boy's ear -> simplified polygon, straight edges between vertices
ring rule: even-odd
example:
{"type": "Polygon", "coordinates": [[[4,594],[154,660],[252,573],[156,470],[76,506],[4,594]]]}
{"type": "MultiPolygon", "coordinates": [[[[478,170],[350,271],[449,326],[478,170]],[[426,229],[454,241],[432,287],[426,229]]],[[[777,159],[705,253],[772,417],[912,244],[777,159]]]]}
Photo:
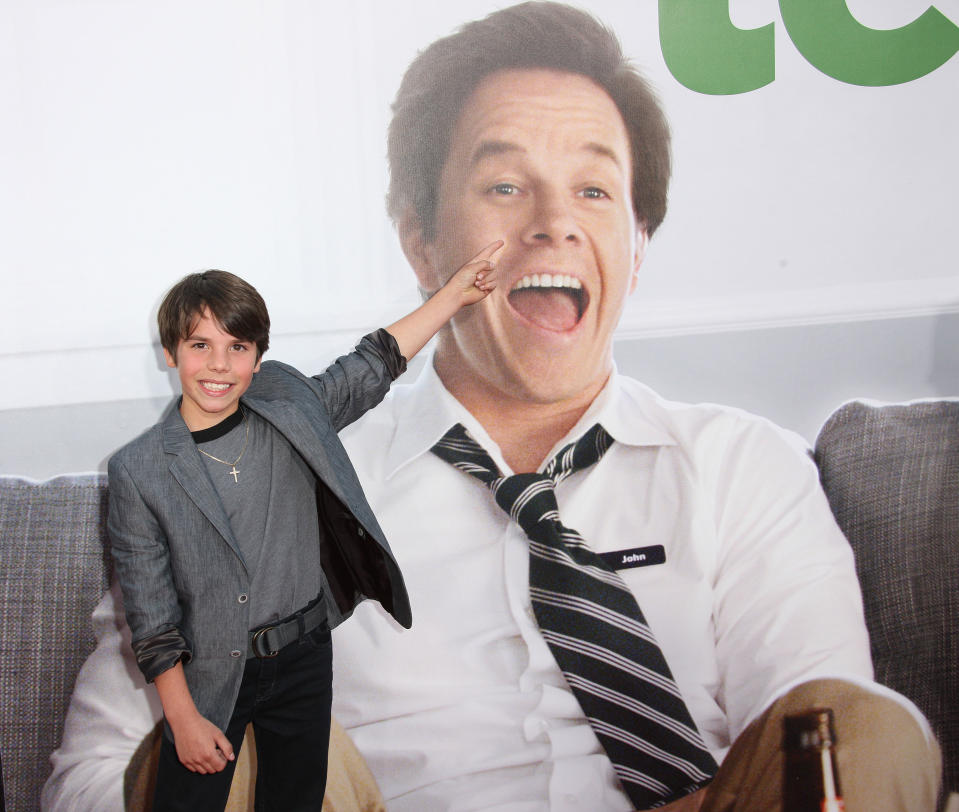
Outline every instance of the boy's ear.
{"type": "Polygon", "coordinates": [[[440,288],[445,280],[441,280],[433,246],[426,240],[420,219],[409,206],[399,220],[397,227],[402,249],[417,277],[419,287],[428,293],[432,293],[440,288]]]}
{"type": "Polygon", "coordinates": [[[171,368],[176,368],[177,364],[176,360],[169,350],[163,347],[163,351],[167,366],[171,368]]]}

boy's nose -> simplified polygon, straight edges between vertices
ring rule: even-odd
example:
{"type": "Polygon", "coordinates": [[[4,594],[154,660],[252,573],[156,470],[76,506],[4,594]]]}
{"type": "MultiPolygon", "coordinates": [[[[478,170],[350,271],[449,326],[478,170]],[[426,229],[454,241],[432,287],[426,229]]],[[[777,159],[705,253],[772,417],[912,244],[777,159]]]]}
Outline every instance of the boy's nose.
{"type": "Polygon", "coordinates": [[[229,369],[230,366],[228,353],[224,352],[215,352],[210,354],[209,359],[209,368],[212,370],[216,370],[221,371],[229,369]]]}

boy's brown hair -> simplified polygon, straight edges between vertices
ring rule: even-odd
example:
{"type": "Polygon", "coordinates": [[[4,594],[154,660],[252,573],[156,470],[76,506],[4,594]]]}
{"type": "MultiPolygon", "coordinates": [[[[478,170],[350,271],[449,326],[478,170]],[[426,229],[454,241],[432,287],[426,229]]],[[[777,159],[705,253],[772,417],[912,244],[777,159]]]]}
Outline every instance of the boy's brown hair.
{"type": "Polygon", "coordinates": [[[209,270],[188,275],[171,288],[160,305],[157,318],[161,344],[175,360],[178,343],[188,338],[197,322],[207,309],[223,330],[236,338],[254,343],[257,348],[257,359],[261,358],[269,346],[270,319],[265,302],[253,286],[234,274],[220,270],[209,270]]]}

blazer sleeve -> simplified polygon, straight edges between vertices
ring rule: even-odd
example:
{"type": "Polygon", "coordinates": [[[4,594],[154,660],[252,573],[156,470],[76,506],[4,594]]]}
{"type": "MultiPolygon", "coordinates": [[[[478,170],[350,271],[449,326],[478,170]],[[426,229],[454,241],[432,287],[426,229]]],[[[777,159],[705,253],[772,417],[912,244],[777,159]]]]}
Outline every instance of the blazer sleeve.
{"type": "Polygon", "coordinates": [[[320,396],[325,404],[335,430],[338,431],[353,422],[383,399],[393,381],[406,370],[407,362],[400,352],[394,337],[386,330],[382,328],[363,337],[352,353],[337,358],[323,373],[312,377],[319,385],[320,396]]]}
{"type": "Polygon", "coordinates": [[[177,593],[174,585],[165,535],[154,514],[144,500],[126,466],[114,456],[109,462],[109,505],[107,527],[118,580],[122,591],[126,618],[132,634],[132,646],[138,665],[146,680],[150,681],[182,660],[189,661],[192,656],[192,647],[180,630],[181,612],[177,593]]]}

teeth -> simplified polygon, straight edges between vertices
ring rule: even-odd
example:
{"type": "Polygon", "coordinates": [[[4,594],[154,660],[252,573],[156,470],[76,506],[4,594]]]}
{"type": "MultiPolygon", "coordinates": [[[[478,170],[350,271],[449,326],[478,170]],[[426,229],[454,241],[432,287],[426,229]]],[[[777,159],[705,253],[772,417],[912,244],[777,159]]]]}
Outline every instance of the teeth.
{"type": "Polygon", "coordinates": [[[570,275],[554,274],[532,274],[522,277],[513,287],[513,289],[549,287],[558,288],[569,288],[579,290],[582,286],[580,280],[570,275]]]}
{"type": "Polygon", "coordinates": [[[225,383],[217,383],[207,382],[203,384],[205,388],[215,391],[223,391],[229,388],[231,384],[225,383]]]}

